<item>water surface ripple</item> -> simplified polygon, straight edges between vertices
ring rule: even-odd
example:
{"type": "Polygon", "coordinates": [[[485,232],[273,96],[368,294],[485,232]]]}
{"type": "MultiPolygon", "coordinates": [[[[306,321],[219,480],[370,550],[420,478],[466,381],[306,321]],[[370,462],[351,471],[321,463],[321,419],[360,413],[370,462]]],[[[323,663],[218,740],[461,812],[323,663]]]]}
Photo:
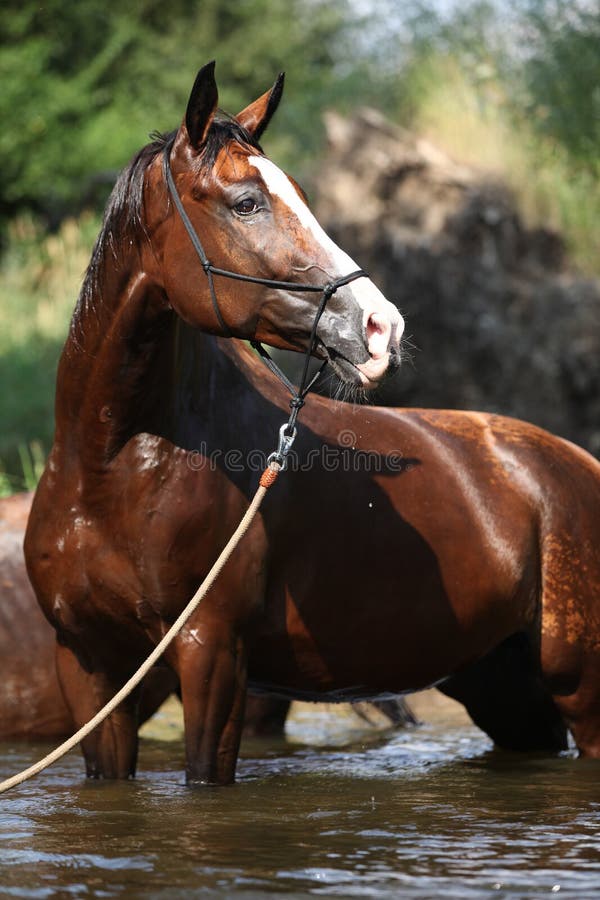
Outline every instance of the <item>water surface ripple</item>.
{"type": "MultiPolygon", "coordinates": [[[[278,740],[254,741],[245,745],[236,786],[223,789],[188,789],[183,784],[181,743],[143,740],[138,779],[127,783],[86,782],[82,778],[82,763],[75,752],[38,778],[0,798],[0,896],[38,900],[86,897],[170,900],[235,896],[241,900],[275,897],[420,898],[479,900],[483,898],[600,897],[600,763],[564,757],[520,756],[494,750],[489,740],[473,726],[428,725],[375,738],[366,736],[350,745],[315,748],[278,740]]],[[[17,743],[0,745],[0,773],[3,778],[34,762],[46,749],[17,743]]]]}

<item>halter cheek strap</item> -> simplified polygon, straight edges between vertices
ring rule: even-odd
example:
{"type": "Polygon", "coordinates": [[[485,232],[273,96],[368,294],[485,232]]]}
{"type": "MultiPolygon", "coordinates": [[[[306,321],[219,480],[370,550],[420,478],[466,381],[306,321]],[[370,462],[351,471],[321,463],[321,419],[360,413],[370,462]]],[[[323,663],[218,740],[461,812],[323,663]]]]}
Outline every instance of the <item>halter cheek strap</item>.
{"type": "Polygon", "coordinates": [[[323,362],[312,379],[308,380],[309,363],[317,341],[317,328],[328,301],[339,288],[348,284],[361,277],[368,277],[366,273],[361,269],[322,285],[315,285],[275,280],[248,275],[218,268],[212,265],[188,216],[177,190],[170,167],[170,153],[172,146],[172,141],[164,147],[163,166],[167,187],[207,277],[212,306],[221,331],[227,337],[234,337],[222,315],[217,298],[214,281],[214,275],[249,283],[264,285],[276,290],[318,293],[322,294],[315,316],[305,357],[300,383],[297,390],[259,341],[250,341],[253,347],[267,366],[289,390],[292,396],[290,401],[291,413],[289,420],[280,430],[278,450],[271,457],[283,466],[296,434],[296,419],[308,393],[327,364],[327,359],[323,362]]]}

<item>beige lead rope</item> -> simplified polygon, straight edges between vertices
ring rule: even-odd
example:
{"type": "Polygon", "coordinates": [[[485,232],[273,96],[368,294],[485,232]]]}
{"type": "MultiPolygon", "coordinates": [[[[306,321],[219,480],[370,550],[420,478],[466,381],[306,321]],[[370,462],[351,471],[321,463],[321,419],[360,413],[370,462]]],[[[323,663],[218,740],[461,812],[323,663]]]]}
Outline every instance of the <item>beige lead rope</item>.
{"type": "Polygon", "coordinates": [[[5,780],[0,783],[1,794],[29,779],[51,765],[67,753],[99,725],[131,692],[142,680],[177,635],[214,583],[233,552],[249,528],[261,504],[268,489],[276,479],[281,467],[280,462],[273,460],[261,476],[259,487],[249,507],[229,541],[217,559],[211,570],[183,611],[142,665],[109,702],[86,724],[62,744],[38,762],[14,776],[5,780]]]}

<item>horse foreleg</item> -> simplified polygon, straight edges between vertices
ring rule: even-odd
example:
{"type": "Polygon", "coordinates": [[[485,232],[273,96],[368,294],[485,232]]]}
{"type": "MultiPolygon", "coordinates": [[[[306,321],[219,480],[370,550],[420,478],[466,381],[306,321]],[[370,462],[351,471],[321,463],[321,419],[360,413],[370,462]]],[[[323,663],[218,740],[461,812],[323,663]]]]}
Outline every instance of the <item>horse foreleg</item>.
{"type": "MultiPolygon", "coordinates": [[[[129,778],[135,775],[138,743],[137,730],[137,698],[134,693],[125,701],[100,725],[81,742],[87,776],[94,778],[129,778]]],[[[87,723],[114,695],[121,686],[109,680],[103,672],[89,672],[83,668],[74,652],[67,646],[57,644],[56,660],[58,676],[65,700],[77,729],[87,723]]]]}
{"type": "Polygon", "coordinates": [[[184,715],[186,758],[186,779],[188,783],[225,784],[233,782],[242,731],[246,690],[246,656],[243,642],[226,626],[220,625],[200,625],[186,629],[178,642],[177,655],[184,715]]]}

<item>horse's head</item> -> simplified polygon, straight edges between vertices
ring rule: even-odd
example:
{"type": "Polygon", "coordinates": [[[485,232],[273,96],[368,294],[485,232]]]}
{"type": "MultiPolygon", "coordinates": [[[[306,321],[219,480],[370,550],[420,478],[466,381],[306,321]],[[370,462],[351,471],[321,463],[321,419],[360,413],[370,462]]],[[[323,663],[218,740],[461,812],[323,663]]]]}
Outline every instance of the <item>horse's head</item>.
{"type": "MultiPolygon", "coordinates": [[[[358,265],[329,238],[315,219],[299,186],[263,154],[258,142],[279,103],[284,82],[281,75],[273,88],[232,119],[217,112],[217,94],[213,62],[198,72],[184,119],[170,151],[170,165],[177,193],[212,266],[245,275],[312,286],[329,284],[356,270],[358,265]]],[[[232,336],[257,340],[282,349],[306,350],[321,295],[213,276],[218,310],[210,298],[209,280],[173,205],[157,229],[165,286],[170,303],[185,320],[207,331],[223,334],[225,327],[232,336]]],[[[329,359],[336,373],[346,382],[372,386],[399,363],[399,344],[404,325],[401,315],[365,275],[341,287],[330,297],[317,327],[316,355],[329,359]]]]}

